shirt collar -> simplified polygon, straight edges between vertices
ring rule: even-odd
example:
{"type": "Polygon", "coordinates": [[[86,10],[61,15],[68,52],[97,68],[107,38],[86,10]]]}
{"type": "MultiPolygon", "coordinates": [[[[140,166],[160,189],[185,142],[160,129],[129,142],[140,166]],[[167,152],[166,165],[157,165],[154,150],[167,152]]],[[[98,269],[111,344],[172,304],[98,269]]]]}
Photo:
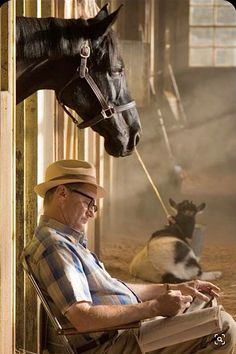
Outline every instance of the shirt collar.
{"type": "Polygon", "coordinates": [[[40,227],[45,226],[47,226],[54,229],[63,236],[70,240],[73,243],[77,245],[78,243],[83,245],[85,248],[87,244],[87,239],[84,233],[84,231],[80,231],[80,232],[73,229],[67,225],[63,224],[56,220],[48,217],[46,215],[42,215],[40,216],[39,225],[40,227]]]}

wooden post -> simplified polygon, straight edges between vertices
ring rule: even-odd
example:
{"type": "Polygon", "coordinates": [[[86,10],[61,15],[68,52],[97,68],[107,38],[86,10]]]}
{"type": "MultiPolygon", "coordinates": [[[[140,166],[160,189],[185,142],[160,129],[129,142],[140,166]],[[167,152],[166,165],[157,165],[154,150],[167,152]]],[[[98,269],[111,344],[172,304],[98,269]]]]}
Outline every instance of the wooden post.
{"type": "MultiPolygon", "coordinates": [[[[0,309],[0,353],[15,353],[15,347],[14,338],[15,334],[14,321],[15,317],[14,308],[14,295],[15,291],[14,272],[14,253],[15,249],[14,244],[15,240],[14,227],[14,176],[14,158],[13,154],[14,148],[15,101],[15,66],[14,53],[15,31],[15,1],[13,0],[9,3],[2,6],[6,9],[7,23],[4,29],[8,34],[3,41],[1,37],[2,49],[8,47],[7,57],[6,60],[7,75],[2,82],[1,86],[0,99],[1,103],[0,108],[0,157],[1,161],[0,180],[0,198],[1,202],[0,209],[0,309]],[[2,91],[2,85],[5,79],[6,80],[4,88],[8,91],[2,91]]],[[[1,50],[1,60],[5,56],[1,50]]],[[[1,22],[1,31],[3,28],[1,22]]]]}
{"type": "MultiPolygon", "coordinates": [[[[33,187],[37,184],[37,114],[37,95],[35,94],[25,100],[24,131],[24,144],[25,148],[24,155],[25,160],[24,163],[24,179],[25,183],[24,188],[24,226],[25,244],[27,244],[32,237],[37,223],[37,199],[36,195],[33,191],[33,187]]],[[[36,318],[37,312],[37,298],[36,294],[27,278],[26,282],[25,299],[25,349],[35,352],[37,347],[37,322],[36,318]]]]}
{"type": "MultiPolygon", "coordinates": [[[[37,346],[37,297],[35,293],[24,274],[21,265],[20,256],[26,243],[31,239],[36,225],[37,217],[37,200],[36,196],[33,192],[33,188],[37,181],[37,95],[36,93],[17,106],[16,141],[16,200],[15,204],[16,226],[16,232],[17,236],[16,243],[16,332],[16,343],[17,349],[25,349],[32,352],[36,352],[37,346]]],[[[18,1],[17,6],[17,11],[19,15],[37,16],[37,3],[29,1],[18,1]]]]}

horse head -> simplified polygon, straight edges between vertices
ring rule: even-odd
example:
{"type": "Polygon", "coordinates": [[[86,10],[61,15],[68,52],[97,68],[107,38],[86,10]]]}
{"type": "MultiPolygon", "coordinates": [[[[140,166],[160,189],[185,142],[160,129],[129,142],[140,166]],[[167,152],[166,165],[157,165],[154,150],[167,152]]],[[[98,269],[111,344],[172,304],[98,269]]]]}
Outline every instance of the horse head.
{"type": "Polygon", "coordinates": [[[22,50],[22,43],[27,42],[22,35],[28,31],[24,28],[28,25],[25,17],[19,21],[20,32],[17,36],[18,40],[19,66],[21,72],[17,81],[17,94],[19,102],[38,89],[47,88],[54,90],[59,102],[71,117],[66,107],[72,109],[83,119],[83,123],[78,123],[76,119],[72,117],[77,126],[82,129],[89,126],[103,137],[106,151],[116,157],[129,155],[139,141],[141,128],[139,117],[136,107],[129,94],[126,81],[123,61],[119,53],[116,37],[111,27],[118,15],[119,9],[109,15],[105,5],[95,17],[87,20],[77,19],[58,19],[54,18],[42,19],[31,19],[31,35],[28,40],[29,49],[29,40],[41,42],[37,46],[33,43],[31,49],[32,60],[29,66],[29,56],[22,66],[22,57],[24,57],[24,50],[22,50]],[[32,20],[38,21],[32,26],[32,20]],[[37,51],[41,51],[41,55],[37,55],[37,51]],[[42,50],[42,46],[47,47],[42,50]],[[32,27],[34,31],[32,36],[32,27]]]}

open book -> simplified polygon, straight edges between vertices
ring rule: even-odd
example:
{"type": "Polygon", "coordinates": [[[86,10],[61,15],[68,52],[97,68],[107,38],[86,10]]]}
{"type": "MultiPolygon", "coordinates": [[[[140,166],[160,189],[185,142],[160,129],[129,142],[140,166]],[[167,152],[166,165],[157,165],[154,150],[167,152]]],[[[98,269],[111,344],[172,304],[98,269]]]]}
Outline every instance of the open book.
{"type": "Polygon", "coordinates": [[[214,334],[222,330],[222,323],[220,313],[223,306],[219,305],[206,308],[201,308],[201,305],[199,304],[200,309],[196,309],[196,303],[192,303],[195,308],[192,312],[191,305],[188,311],[183,314],[168,318],[159,317],[154,321],[156,322],[155,329],[153,327],[153,321],[149,320],[142,324],[145,328],[145,339],[148,338],[143,348],[146,353],[147,352],[157,349],[166,347],[212,334],[214,334]]]}

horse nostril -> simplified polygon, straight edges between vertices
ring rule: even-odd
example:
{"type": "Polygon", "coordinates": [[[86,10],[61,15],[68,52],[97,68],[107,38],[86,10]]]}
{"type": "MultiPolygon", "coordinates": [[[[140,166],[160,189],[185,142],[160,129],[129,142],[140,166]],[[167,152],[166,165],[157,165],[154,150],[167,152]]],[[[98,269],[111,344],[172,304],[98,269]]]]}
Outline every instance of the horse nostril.
{"type": "Polygon", "coordinates": [[[136,146],[139,142],[140,138],[140,134],[138,132],[134,137],[134,146],[136,146]]]}

